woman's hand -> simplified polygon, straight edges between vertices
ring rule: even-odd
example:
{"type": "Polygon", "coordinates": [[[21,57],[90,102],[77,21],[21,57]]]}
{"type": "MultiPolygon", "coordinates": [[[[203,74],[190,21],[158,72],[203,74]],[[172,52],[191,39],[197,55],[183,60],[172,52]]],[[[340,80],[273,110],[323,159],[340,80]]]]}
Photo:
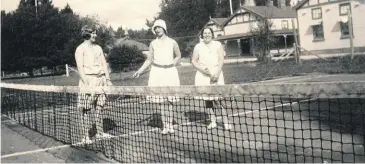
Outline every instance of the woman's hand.
{"type": "Polygon", "coordinates": [[[139,78],[141,74],[138,70],[137,72],[133,74],[133,78],[139,78]]]}
{"type": "Polygon", "coordinates": [[[113,85],[110,79],[107,79],[107,86],[113,86],[113,85]]]}
{"type": "Polygon", "coordinates": [[[212,75],[211,78],[211,83],[213,84],[218,82],[219,76],[221,74],[216,73],[212,75]]]}
{"type": "Polygon", "coordinates": [[[211,76],[211,73],[208,68],[204,68],[201,70],[203,74],[210,76],[211,76]]]}

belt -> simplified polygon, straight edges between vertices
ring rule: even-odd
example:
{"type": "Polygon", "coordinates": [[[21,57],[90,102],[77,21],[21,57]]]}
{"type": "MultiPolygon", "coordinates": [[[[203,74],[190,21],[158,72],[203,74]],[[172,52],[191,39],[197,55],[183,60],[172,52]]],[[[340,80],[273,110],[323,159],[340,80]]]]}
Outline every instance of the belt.
{"type": "Polygon", "coordinates": [[[153,66],[161,68],[170,68],[174,67],[174,64],[166,65],[162,65],[154,63],[152,63],[153,66]]]}
{"type": "Polygon", "coordinates": [[[85,74],[88,76],[95,76],[99,78],[100,77],[106,76],[105,75],[105,73],[101,74],[85,74]]]}

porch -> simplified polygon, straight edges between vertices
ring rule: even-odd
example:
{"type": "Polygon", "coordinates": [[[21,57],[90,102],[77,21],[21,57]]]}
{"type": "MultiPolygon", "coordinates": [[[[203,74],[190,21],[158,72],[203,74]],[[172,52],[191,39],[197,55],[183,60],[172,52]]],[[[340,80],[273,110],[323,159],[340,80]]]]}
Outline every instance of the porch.
{"type": "MultiPolygon", "coordinates": [[[[227,57],[255,57],[254,55],[255,51],[255,47],[253,35],[250,33],[238,33],[240,34],[236,34],[221,36],[217,37],[216,40],[221,41],[224,45],[227,57]]],[[[286,29],[284,30],[276,30],[272,31],[273,35],[276,39],[276,42],[274,46],[270,51],[271,55],[275,55],[287,52],[289,49],[293,47],[293,43],[295,43],[293,32],[292,30],[286,29]]]]}

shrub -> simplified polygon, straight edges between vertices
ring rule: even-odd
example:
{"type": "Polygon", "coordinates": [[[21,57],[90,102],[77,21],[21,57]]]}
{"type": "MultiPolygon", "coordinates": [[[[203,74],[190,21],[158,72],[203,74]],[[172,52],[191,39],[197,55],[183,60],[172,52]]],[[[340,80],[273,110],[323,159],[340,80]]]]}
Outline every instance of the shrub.
{"type": "Polygon", "coordinates": [[[143,63],[146,58],[146,57],[142,52],[137,49],[137,47],[132,47],[126,46],[122,45],[124,46],[118,46],[111,49],[107,58],[108,61],[111,69],[112,69],[112,72],[128,71],[135,70],[143,63]]]}

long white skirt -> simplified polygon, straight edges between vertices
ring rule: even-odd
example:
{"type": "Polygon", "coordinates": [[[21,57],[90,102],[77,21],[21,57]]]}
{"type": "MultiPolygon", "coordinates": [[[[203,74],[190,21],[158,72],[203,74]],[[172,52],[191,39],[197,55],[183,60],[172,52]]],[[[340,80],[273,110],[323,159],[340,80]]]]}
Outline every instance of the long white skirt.
{"type": "MultiPolygon", "coordinates": [[[[211,79],[210,76],[204,74],[199,71],[198,70],[195,76],[195,85],[198,86],[202,86],[219,85],[225,85],[224,76],[222,70],[219,76],[218,82],[214,84],[211,83],[211,79]]],[[[209,96],[195,96],[196,99],[211,100],[217,100],[221,99],[221,97],[217,97],[213,95],[209,96]]],[[[216,66],[208,68],[211,73],[214,73],[218,68],[218,66],[216,66]]]]}
{"type": "Polygon", "coordinates": [[[106,102],[106,96],[105,94],[101,94],[87,93],[87,91],[84,91],[82,87],[85,86],[92,86],[96,87],[101,86],[105,86],[107,85],[107,81],[105,76],[98,77],[96,76],[90,75],[86,75],[86,79],[90,82],[89,83],[88,85],[84,84],[82,80],[80,78],[79,83],[79,85],[81,88],[80,92],[78,96],[78,106],[79,108],[83,108],[88,110],[97,106],[101,107],[105,107],[104,106],[106,102]]]}
{"type": "MultiPolygon", "coordinates": [[[[180,86],[180,81],[177,69],[176,67],[167,68],[163,68],[152,66],[150,72],[148,84],[148,86],[162,86],[166,87],[171,86],[180,86]]],[[[179,97],[175,96],[147,96],[147,100],[152,101],[150,102],[161,103],[166,101],[173,102],[177,102],[179,101],[179,97]]]]}

